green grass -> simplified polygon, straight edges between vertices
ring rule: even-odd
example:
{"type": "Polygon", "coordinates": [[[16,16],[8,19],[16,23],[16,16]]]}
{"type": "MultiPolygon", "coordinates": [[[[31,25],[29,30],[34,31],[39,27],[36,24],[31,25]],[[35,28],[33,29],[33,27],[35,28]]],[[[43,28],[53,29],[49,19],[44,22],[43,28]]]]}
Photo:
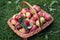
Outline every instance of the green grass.
{"type": "MultiPolygon", "coordinates": [[[[28,1],[29,3],[33,5],[34,4],[41,6],[41,8],[48,12],[49,13],[54,17],[54,22],[47,28],[41,32],[34,36],[29,38],[29,40],[60,40],[60,0],[25,0],[23,1],[28,1]]],[[[21,10],[21,6],[20,8],[21,4],[21,2],[24,0],[0,0],[0,40],[22,40],[22,38],[21,38],[14,33],[9,27],[7,24],[8,19],[12,16],[17,13],[21,10]]]]}

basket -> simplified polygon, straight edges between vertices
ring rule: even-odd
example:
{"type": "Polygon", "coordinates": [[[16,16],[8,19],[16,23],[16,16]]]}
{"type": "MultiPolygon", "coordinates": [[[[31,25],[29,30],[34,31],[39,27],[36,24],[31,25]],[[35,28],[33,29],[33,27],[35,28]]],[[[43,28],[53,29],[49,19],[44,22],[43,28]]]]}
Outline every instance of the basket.
{"type": "MultiPolygon", "coordinates": [[[[11,18],[9,19],[7,23],[8,23],[9,27],[19,36],[23,38],[24,40],[28,40],[26,39],[38,33],[39,32],[40,32],[50,25],[53,21],[53,17],[51,15],[51,20],[48,21],[40,27],[38,28],[34,31],[30,32],[26,34],[23,34],[17,30],[16,31],[13,25],[12,25],[10,21],[13,19],[11,18]]],[[[25,4],[26,4],[31,8],[32,8],[35,13],[36,13],[36,12],[28,2],[24,1],[23,0],[22,5],[25,4]]],[[[47,12],[41,9],[41,10],[43,13],[47,13],[47,12]]]]}

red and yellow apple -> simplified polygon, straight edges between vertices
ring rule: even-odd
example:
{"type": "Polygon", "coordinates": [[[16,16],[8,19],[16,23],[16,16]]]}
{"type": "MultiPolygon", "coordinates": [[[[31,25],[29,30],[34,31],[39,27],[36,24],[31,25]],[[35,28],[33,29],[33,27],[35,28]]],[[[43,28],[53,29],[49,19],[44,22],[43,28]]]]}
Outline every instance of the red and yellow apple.
{"type": "Polygon", "coordinates": [[[27,8],[23,8],[21,12],[24,14],[29,10],[27,8]]]}
{"type": "Polygon", "coordinates": [[[35,21],[39,19],[38,14],[34,14],[33,17],[35,21]]]}
{"type": "Polygon", "coordinates": [[[21,33],[25,34],[27,32],[26,29],[23,28],[19,30],[21,33]]]}
{"type": "Polygon", "coordinates": [[[25,19],[29,21],[31,19],[27,18],[25,19]]]}
{"type": "Polygon", "coordinates": [[[34,31],[38,28],[37,27],[36,25],[33,25],[30,31],[34,31]]]}
{"type": "Polygon", "coordinates": [[[40,12],[38,12],[38,16],[40,17],[44,15],[43,14],[40,10],[40,12]]]}
{"type": "Polygon", "coordinates": [[[32,25],[35,24],[35,19],[34,21],[33,16],[30,20],[30,22],[32,25]]]}
{"type": "Polygon", "coordinates": [[[27,18],[31,18],[31,13],[30,12],[26,12],[26,16],[27,18]]]}
{"type": "Polygon", "coordinates": [[[34,12],[32,8],[30,8],[29,11],[31,14],[34,14],[34,12]]]}
{"type": "Polygon", "coordinates": [[[11,24],[15,25],[19,22],[15,19],[12,19],[11,22],[11,24]]]}
{"type": "Polygon", "coordinates": [[[22,27],[20,24],[16,26],[17,30],[21,29],[22,27]]]}
{"type": "Polygon", "coordinates": [[[15,19],[19,20],[22,16],[18,15],[20,14],[15,14],[14,16],[13,14],[13,19],[15,19]]]}
{"type": "Polygon", "coordinates": [[[40,24],[39,20],[36,20],[36,25],[39,26],[40,26],[40,24]]]}
{"type": "Polygon", "coordinates": [[[30,25],[28,20],[24,20],[24,24],[28,26],[30,25]]]}
{"type": "Polygon", "coordinates": [[[37,11],[40,11],[41,10],[40,6],[34,5],[33,4],[33,8],[37,11]]]}
{"type": "Polygon", "coordinates": [[[47,21],[51,19],[51,15],[50,15],[46,13],[44,13],[43,17],[44,15],[44,17],[47,21]]]}

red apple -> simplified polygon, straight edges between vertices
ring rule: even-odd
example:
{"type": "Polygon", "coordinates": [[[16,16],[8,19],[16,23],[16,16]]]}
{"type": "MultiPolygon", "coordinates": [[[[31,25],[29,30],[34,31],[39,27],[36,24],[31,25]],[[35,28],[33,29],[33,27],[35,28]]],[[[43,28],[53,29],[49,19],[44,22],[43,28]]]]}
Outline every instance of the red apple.
{"type": "Polygon", "coordinates": [[[33,17],[35,21],[39,19],[38,15],[36,14],[34,14],[33,17]]]}
{"type": "Polygon", "coordinates": [[[33,4],[33,8],[37,11],[40,11],[41,10],[40,6],[34,5],[33,4]]]}
{"type": "Polygon", "coordinates": [[[51,19],[51,16],[48,14],[46,13],[43,15],[44,17],[47,21],[51,19]]]}
{"type": "Polygon", "coordinates": [[[24,14],[29,10],[27,8],[23,8],[21,12],[24,14]]]}
{"type": "Polygon", "coordinates": [[[15,19],[12,19],[11,22],[14,26],[15,25],[19,22],[15,19]]]}
{"type": "Polygon", "coordinates": [[[32,18],[31,17],[30,22],[31,24],[35,24],[35,20],[32,18]]]}
{"type": "Polygon", "coordinates": [[[29,10],[30,13],[34,14],[34,12],[31,7],[29,10]]]}
{"type": "Polygon", "coordinates": [[[13,18],[17,19],[17,20],[21,18],[23,16],[18,15],[20,14],[16,14],[12,16],[14,17],[13,18]]]}
{"type": "Polygon", "coordinates": [[[43,15],[41,11],[39,12],[38,13],[39,18],[40,16],[44,16],[43,15]]]}
{"type": "Polygon", "coordinates": [[[15,27],[18,29],[18,30],[22,28],[22,26],[20,24],[15,27]]]}
{"type": "Polygon", "coordinates": [[[30,25],[28,20],[24,20],[24,24],[28,26],[30,25]]]}
{"type": "Polygon", "coordinates": [[[23,13],[23,16],[26,17],[26,14],[23,13]]]}
{"type": "Polygon", "coordinates": [[[20,11],[18,15],[21,17],[23,17],[23,13],[21,12],[20,11]]]}
{"type": "Polygon", "coordinates": [[[30,12],[26,12],[26,16],[27,18],[31,18],[31,13],[30,12]]]}
{"type": "Polygon", "coordinates": [[[36,25],[39,26],[40,26],[40,24],[39,20],[36,20],[36,25]]]}
{"type": "Polygon", "coordinates": [[[30,31],[34,31],[38,28],[37,27],[36,25],[33,25],[30,31]]]}
{"type": "Polygon", "coordinates": [[[21,12],[18,13],[19,15],[23,13],[21,12]]]}
{"type": "Polygon", "coordinates": [[[17,15],[15,18],[19,20],[21,17],[20,15],[17,15]]]}

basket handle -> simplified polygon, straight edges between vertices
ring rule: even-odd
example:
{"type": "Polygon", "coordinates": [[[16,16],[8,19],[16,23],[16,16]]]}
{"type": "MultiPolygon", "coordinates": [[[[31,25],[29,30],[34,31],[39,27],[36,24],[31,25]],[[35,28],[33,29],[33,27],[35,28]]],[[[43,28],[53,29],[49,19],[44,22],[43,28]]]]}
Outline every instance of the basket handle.
{"type": "MultiPolygon", "coordinates": [[[[32,7],[32,9],[36,15],[38,13],[36,11],[32,6],[32,5],[25,1],[23,1],[22,4],[22,9],[24,4],[25,4],[29,6],[31,9],[32,7]]],[[[40,26],[41,26],[41,22],[39,21],[40,22],[40,26]]],[[[39,26],[39,28],[40,28],[40,27],[39,26]]]]}
{"type": "Polygon", "coordinates": [[[22,8],[24,4],[28,5],[31,9],[32,7],[32,9],[36,15],[36,11],[32,6],[32,5],[25,1],[22,2],[22,8]]]}

